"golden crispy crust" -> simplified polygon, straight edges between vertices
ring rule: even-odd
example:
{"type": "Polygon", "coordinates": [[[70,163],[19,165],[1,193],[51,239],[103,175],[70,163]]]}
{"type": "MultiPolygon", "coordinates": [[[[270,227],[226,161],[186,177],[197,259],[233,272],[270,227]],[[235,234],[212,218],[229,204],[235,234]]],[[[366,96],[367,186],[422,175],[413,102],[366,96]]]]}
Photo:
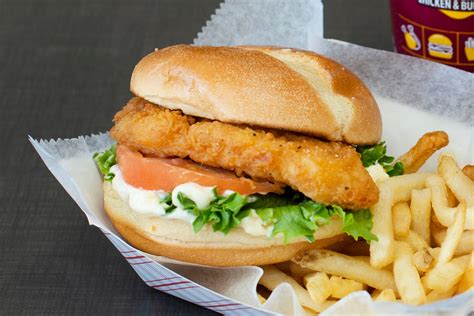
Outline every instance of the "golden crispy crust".
{"type": "Polygon", "coordinates": [[[231,123],[246,124],[307,134],[337,141],[343,141],[354,144],[375,144],[381,137],[381,119],[378,107],[369,90],[355,75],[338,63],[312,52],[271,47],[221,47],[178,45],[155,51],[142,59],[135,68],[131,80],[131,90],[134,94],[154,103],[172,109],[179,109],[187,114],[231,123]]]}
{"type": "Polygon", "coordinates": [[[214,121],[204,121],[196,122],[188,116],[153,105],[141,99],[135,98],[115,117],[115,124],[110,134],[121,144],[150,155],[188,157],[199,163],[234,171],[239,175],[246,174],[257,180],[265,180],[284,183],[314,200],[327,204],[336,204],[349,209],[367,208],[378,200],[378,189],[362,165],[358,154],[353,147],[334,142],[324,142],[308,137],[289,133],[271,132],[214,121]]]}
{"type": "Polygon", "coordinates": [[[239,229],[234,229],[229,235],[225,236],[220,233],[215,233],[206,228],[197,234],[193,232],[191,224],[178,220],[169,220],[158,218],[145,218],[131,209],[117,194],[109,183],[104,182],[104,207],[115,228],[131,245],[147,253],[192,263],[215,266],[235,266],[272,264],[289,260],[297,253],[302,250],[326,247],[345,238],[341,233],[340,225],[336,222],[320,230],[315,237],[317,241],[313,243],[299,241],[285,245],[279,239],[269,240],[264,237],[255,237],[247,234],[239,229]]]}

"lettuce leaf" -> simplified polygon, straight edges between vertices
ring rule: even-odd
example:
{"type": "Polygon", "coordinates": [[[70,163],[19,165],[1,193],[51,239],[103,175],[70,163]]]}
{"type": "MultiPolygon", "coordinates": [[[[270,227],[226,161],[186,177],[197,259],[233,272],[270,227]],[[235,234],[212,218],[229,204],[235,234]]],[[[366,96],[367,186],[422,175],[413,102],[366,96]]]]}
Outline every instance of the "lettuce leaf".
{"type": "Polygon", "coordinates": [[[370,232],[372,225],[372,216],[369,210],[360,210],[353,212],[343,210],[341,207],[333,205],[328,206],[315,202],[292,190],[289,190],[282,195],[271,193],[264,195],[245,196],[235,193],[228,196],[220,196],[215,192],[216,197],[206,209],[199,209],[195,202],[180,192],[177,197],[182,208],[197,216],[193,223],[193,229],[197,233],[207,224],[212,225],[213,230],[228,234],[230,230],[238,226],[243,218],[248,217],[253,209],[266,225],[273,225],[271,236],[282,234],[285,243],[300,237],[306,237],[310,242],[314,241],[314,232],[321,226],[329,223],[331,219],[337,216],[343,220],[343,231],[355,239],[362,238],[369,242],[378,238],[370,232]]]}
{"type": "Polygon", "coordinates": [[[113,144],[110,148],[101,153],[96,153],[93,155],[93,159],[94,159],[100,171],[103,176],[105,181],[111,182],[115,175],[111,171],[110,173],[110,168],[117,163],[116,160],[116,144],[113,144]]]}
{"type": "Polygon", "coordinates": [[[356,150],[361,156],[361,160],[365,168],[378,163],[382,166],[390,177],[404,174],[404,167],[401,162],[397,162],[392,165],[393,160],[394,162],[394,157],[386,155],[387,148],[384,141],[372,146],[356,146],[356,150]]]}

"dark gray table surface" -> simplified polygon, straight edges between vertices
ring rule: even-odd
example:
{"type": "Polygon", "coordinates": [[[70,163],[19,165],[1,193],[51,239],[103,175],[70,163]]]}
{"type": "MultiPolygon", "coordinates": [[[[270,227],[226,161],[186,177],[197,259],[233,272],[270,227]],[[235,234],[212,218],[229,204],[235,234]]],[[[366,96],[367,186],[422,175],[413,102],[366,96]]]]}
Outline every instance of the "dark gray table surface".
{"type": "MultiPolygon", "coordinates": [[[[107,130],[111,125],[111,117],[130,97],[128,86],[131,70],[139,58],[153,49],[177,43],[190,43],[220,2],[219,0],[98,0],[94,1],[36,0],[0,0],[0,238],[0,315],[35,314],[123,314],[202,315],[213,314],[208,310],[147,287],[100,231],[87,225],[86,219],[78,207],[50,174],[26,139],[28,134],[41,138],[70,137],[107,130]]],[[[349,41],[376,48],[391,50],[390,20],[386,1],[374,0],[367,1],[329,0],[325,2],[325,36],[349,41]]]]}

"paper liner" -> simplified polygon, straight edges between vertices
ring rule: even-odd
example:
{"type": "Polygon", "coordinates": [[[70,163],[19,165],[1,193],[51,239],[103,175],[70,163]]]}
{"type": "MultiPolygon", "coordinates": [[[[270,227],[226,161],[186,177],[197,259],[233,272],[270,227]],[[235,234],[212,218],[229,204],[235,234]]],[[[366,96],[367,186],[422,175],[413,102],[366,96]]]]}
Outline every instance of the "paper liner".
{"type": "Polygon", "coordinates": [[[237,42],[252,45],[281,45],[298,48],[306,48],[309,35],[322,37],[323,33],[322,4],[320,0],[235,0],[228,0],[223,2],[193,42],[198,45],[233,45],[237,42]]]}

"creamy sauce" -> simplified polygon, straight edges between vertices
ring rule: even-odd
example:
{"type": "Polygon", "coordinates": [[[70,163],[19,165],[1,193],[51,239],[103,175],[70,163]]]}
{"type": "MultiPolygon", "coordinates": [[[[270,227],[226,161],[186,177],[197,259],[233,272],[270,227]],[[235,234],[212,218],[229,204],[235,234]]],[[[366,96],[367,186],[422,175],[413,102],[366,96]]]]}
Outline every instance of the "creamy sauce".
{"type": "MultiPolygon", "coordinates": [[[[165,206],[160,202],[168,193],[161,190],[146,190],[134,187],[125,182],[118,165],[113,165],[110,170],[115,175],[112,181],[112,187],[118,193],[122,200],[126,201],[130,208],[139,213],[154,216],[159,216],[168,219],[173,219],[182,220],[192,224],[196,216],[183,209],[177,198],[179,191],[195,202],[199,209],[205,209],[216,197],[213,191],[213,187],[206,187],[192,182],[181,184],[174,188],[171,194],[173,204],[178,207],[168,214],[165,213],[165,206]]],[[[266,227],[263,223],[262,219],[256,214],[255,210],[251,210],[251,214],[243,219],[239,226],[247,233],[256,236],[270,236],[274,225],[266,227]]],[[[235,192],[230,190],[226,190],[223,195],[227,196],[235,192]]],[[[255,197],[249,197],[250,201],[255,197]]]]}
{"type": "Polygon", "coordinates": [[[375,164],[368,167],[366,169],[374,181],[375,183],[384,181],[389,178],[389,175],[386,173],[384,168],[379,164],[375,164]]]}
{"type": "Polygon", "coordinates": [[[256,214],[255,210],[252,209],[250,215],[246,217],[241,220],[241,226],[244,230],[247,233],[251,235],[258,236],[267,235],[265,236],[270,237],[271,234],[273,229],[273,225],[269,225],[268,227],[265,227],[263,222],[261,218],[256,214]]]}

